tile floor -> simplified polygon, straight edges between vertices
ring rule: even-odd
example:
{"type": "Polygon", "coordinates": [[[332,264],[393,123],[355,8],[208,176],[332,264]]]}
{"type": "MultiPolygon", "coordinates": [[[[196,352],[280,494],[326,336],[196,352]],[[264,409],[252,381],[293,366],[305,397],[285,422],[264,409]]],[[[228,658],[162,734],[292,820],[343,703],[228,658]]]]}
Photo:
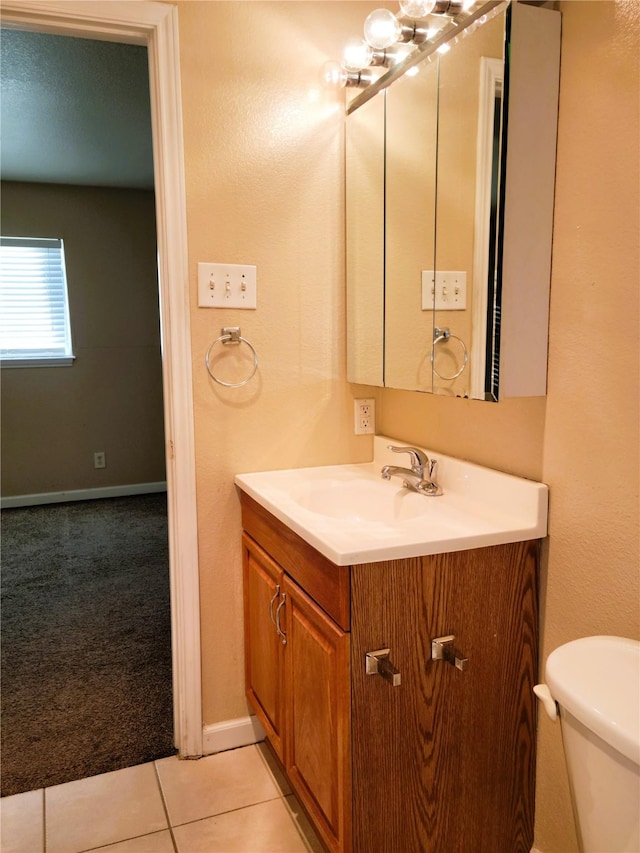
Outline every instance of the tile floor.
{"type": "Polygon", "coordinates": [[[0,853],[81,853],[98,850],[102,853],[309,853],[320,853],[323,849],[265,744],[258,744],[192,761],[181,761],[173,757],[68,783],[0,799],[0,853]]]}

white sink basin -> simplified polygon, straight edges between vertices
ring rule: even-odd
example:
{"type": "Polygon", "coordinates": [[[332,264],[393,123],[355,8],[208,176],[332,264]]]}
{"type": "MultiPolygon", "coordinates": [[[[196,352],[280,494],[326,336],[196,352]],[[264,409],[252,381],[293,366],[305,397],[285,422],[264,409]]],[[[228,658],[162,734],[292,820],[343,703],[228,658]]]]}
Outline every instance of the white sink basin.
{"type": "Polygon", "coordinates": [[[338,566],[456,551],[546,537],[548,491],[547,486],[428,451],[428,457],[438,459],[437,477],[445,493],[436,497],[411,492],[403,487],[401,478],[382,480],[380,472],[383,465],[408,465],[408,457],[387,451],[387,444],[403,445],[401,441],[378,436],[374,440],[374,462],[368,463],[241,474],[235,477],[236,485],[338,566]]]}
{"type": "Polygon", "coordinates": [[[369,476],[362,476],[351,480],[334,477],[318,480],[313,478],[292,488],[289,496],[301,507],[319,515],[356,523],[364,522],[395,523],[423,516],[425,512],[424,497],[403,489],[389,489],[386,481],[373,479],[369,476]]]}

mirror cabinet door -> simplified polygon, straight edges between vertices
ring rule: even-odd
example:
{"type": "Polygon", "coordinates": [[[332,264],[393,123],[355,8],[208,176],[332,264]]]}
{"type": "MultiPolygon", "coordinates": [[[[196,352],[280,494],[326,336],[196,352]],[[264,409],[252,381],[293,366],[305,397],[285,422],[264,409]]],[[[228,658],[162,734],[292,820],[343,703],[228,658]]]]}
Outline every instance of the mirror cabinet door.
{"type": "Polygon", "coordinates": [[[350,382],[378,386],[384,385],[383,366],[384,334],[384,247],[385,93],[380,93],[350,115],[346,123],[346,221],[347,305],[347,377],[350,382]]]}
{"type": "Polygon", "coordinates": [[[436,212],[437,230],[435,261],[437,297],[434,326],[448,332],[436,336],[433,352],[434,393],[486,399],[484,369],[487,348],[486,334],[491,331],[495,308],[499,318],[499,295],[493,291],[496,280],[494,263],[489,261],[489,256],[495,257],[496,204],[499,173],[491,168],[499,163],[501,128],[501,93],[488,92],[482,78],[487,59],[493,59],[499,68],[497,80],[502,78],[505,17],[504,12],[463,39],[439,59],[439,103],[436,212]],[[474,382],[473,371],[480,367],[481,380],[474,382]],[[485,316],[490,304],[492,311],[489,325],[485,316]],[[489,125],[485,126],[483,111],[488,111],[489,125]]]}
{"type": "Polygon", "coordinates": [[[425,284],[423,289],[423,273],[434,270],[437,127],[438,69],[435,61],[422,63],[416,76],[403,76],[387,89],[385,227],[385,356],[384,379],[386,386],[398,389],[432,391],[430,351],[433,334],[433,299],[430,276],[424,276],[425,284]]]}
{"type": "Polygon", "coordinates": [[[505,396],[536,396],[546,393],[546,364],[560,44],[560,13],[517,2],[503,9],[442,53],[423,58],[414,77],[404,74],[349,114],[347,125],[347,251],[348,376],[350,382],[493,401],[505,396]],[[507,75],[504,62],[506,38],[509,42],[507,75]]]}

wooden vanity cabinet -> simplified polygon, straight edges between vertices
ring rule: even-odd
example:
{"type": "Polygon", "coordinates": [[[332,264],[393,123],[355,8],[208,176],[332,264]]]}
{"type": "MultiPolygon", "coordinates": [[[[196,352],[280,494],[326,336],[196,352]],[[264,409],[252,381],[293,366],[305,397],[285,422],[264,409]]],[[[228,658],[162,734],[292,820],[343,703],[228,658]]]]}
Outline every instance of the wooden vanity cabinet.
{"type": "Polygon", "coordinates": [[[535,771],[535,702],[532,690],[537,675],[537,540],[425,557],[341,567],[332,564],[243,493],[247,695],[287,773],[290,782],[330,851],[371,853],[529,853],[532,845],[535,771]],[[399,687],[365,671],[366,652],[387,648],[402,678],[399,687]],[[432,640],[454,634],[458,658],[468,660],[462,671],[446,661],[432,659],[432,640]],[[276,588],[285,598],[280,615],[286,646],[271,619],[276,588]]]}
{"type": "Polygon", "coordinates": [[[284,655],[285,647],[276,628],[275,613],[282,600],[284,581],[284,572],[263,550],[256,547],[247,536],[243,534],[245,657],[245,668],[247,696],[259,717],[273,748],[280,760],[284,763],[284,680],[285,666],[284,655]]]}
{"type": "Polygon", "coordinates": [[[351,851],[350,728],[350,633],[334,620],[336,616],[348,622],[348,586],[335,582],[340,573],[328,560],[325,567],[333,577],[322,580],[323,558],[301,540],[289,548],[286,535],[276,541],[265,533],[264,524],[276,523],[256,504],[248,505],[243,497],[243,538],[246,693],[297,795],[312,819],[319,834],[330,851],[351,851]],[[333,618],[316,603],[316,597],[325,598],[334,595],[333,618]],[[295,581],[298,576],[305,577],[314,598],[295,581]],[[274,551],[277,558],[288,566],[288,573],[272,556],[274,551]],[[265,539],[272,553],[264,550],[265,539]]]}
{"type": "Polygon", "coordinates": [[[313,818],[320,833],[331,850],[347,851],[351,850],[350,727],[350,635],[337,626],[294,582],[286,581],[288,617],[285,689],[287,708],[287,729],[284,765],[291,784],[313,818]]]}
{"type": "Polygon", "coordinates": [[[535,541],[352,567],[352,725],[354,850],[366,853],[529,853],[533,844],[536,708],[533,690],[538,670],[536,573],[539,545],[535,541]],[[368,650],[389,647],[392,662],[401,674],[401,686],[393,687],[378,677],[367,676],[362,662],[368,650]],[[431,640],[454,634],[458,659],[467,661],[463,671],[444,661],[432,659],[431,640]]]}

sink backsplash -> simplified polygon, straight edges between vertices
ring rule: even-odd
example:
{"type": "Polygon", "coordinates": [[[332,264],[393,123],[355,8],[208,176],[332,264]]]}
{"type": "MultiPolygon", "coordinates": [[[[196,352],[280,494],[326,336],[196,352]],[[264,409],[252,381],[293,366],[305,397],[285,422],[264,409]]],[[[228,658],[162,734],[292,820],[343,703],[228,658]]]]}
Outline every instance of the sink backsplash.
{"type": "Polygon", "coordinates": [[[507,502],[526,512],[535,512],[541,520],[546,536],[548,505],[548,488],[542,484],[452,457],[419,445],[411,445],[407,442],[385,436],[375,435],[373,445],[374,455],[373,462],[381,468],[385,465],[405,465],[409,458],[390,450],[387,445],[414,447],[424,451],[430,460],[435,459],[438,463],[434,473],[436,481],[443,487],[444,492],[453,491],[458,497],[470,500],[477,504],[488,503],[490,495],[498,495],[507,502]]]}

